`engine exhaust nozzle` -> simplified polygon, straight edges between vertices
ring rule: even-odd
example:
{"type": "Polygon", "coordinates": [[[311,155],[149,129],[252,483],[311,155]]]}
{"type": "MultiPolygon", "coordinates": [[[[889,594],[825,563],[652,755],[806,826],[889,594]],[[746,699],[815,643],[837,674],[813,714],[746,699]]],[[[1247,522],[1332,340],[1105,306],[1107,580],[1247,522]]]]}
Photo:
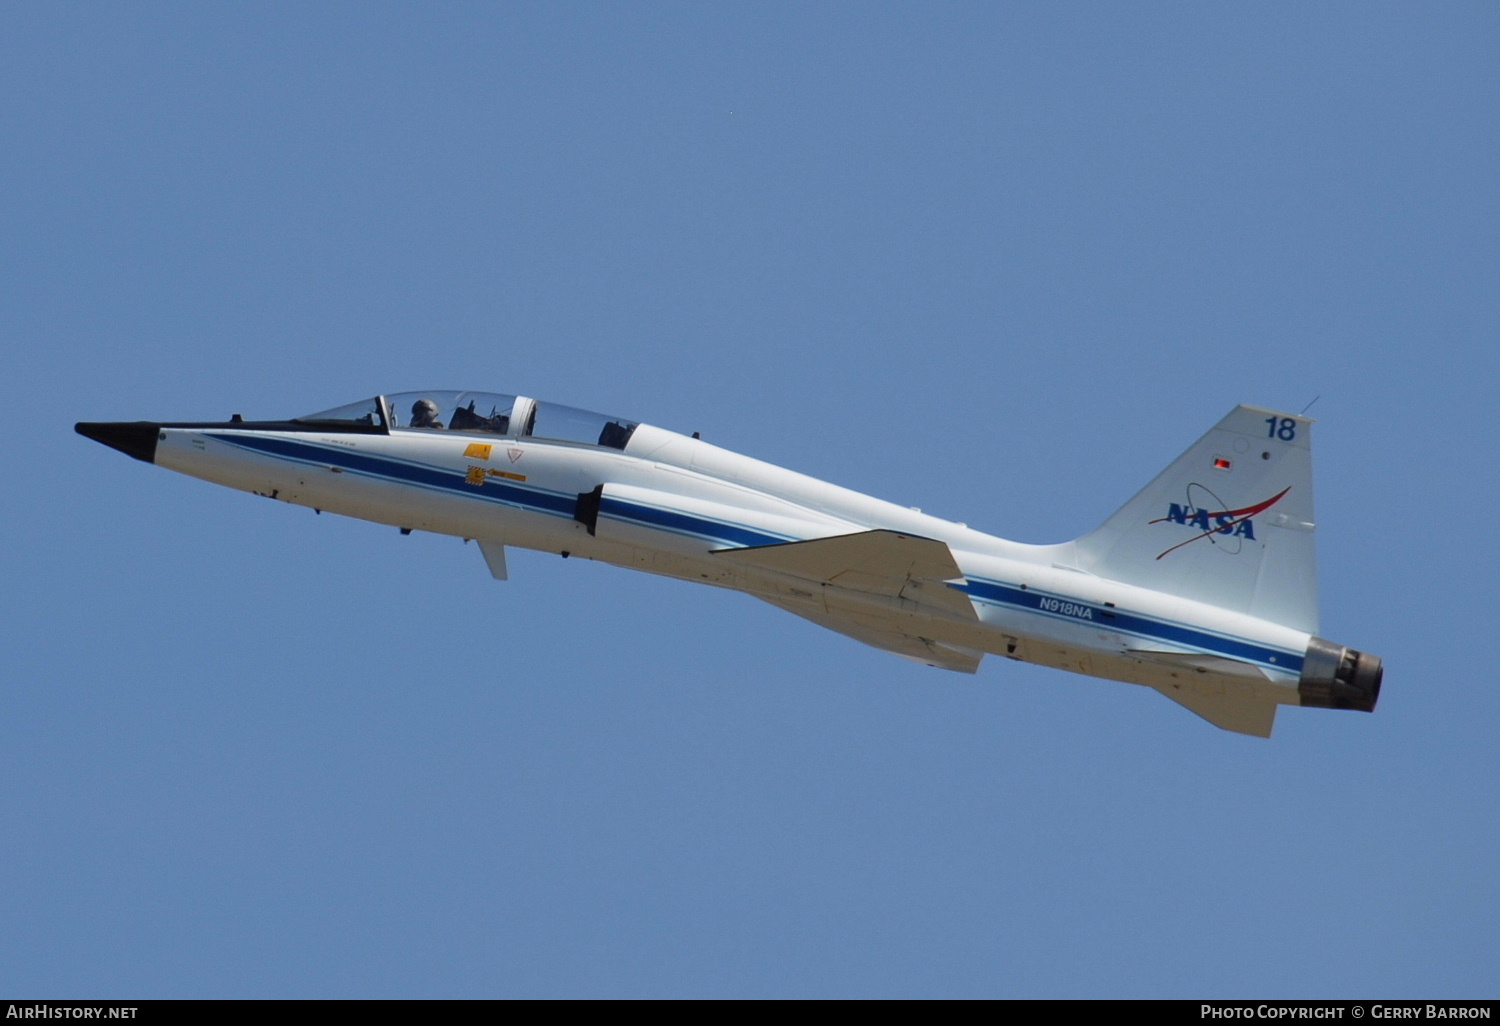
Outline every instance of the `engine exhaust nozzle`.
{"type": "Polygon", "coordinates": [[[1300,704],[1306,707],[1349,709],[1373,712],[1379,697],[1383,675],[1383,665],[1379,657],[1333,644],[1323,639],[1313,637],[1305,655],[1303,672],[1298,685],[1300,704]]]}

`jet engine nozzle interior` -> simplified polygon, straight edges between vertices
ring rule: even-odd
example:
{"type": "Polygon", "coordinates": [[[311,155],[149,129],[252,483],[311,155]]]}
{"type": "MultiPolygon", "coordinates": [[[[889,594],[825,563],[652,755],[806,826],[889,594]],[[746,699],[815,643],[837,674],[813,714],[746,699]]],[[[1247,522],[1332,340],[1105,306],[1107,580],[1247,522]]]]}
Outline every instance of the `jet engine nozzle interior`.
{"type": "Polygon", "coordinates": [[[1323,639],[1314,637],[1309,644],[1298,688],[1301,706],[1373,712],[1378,699],[1383,675],[1382,660],[1378,657],[1333,644],[1323,639]]]}

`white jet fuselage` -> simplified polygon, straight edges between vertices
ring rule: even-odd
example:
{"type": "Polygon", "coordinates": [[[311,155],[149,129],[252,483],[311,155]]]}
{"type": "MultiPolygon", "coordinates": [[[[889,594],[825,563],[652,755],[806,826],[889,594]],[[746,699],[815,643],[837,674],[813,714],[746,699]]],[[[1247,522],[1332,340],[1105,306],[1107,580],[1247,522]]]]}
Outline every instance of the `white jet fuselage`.
{"type": "MultiPolygon", "coordinates": [[[[632,425],[621,447],[538,437],[519,425],[506,433],[403,427],[384,405],[375,430],[320,429],[312,422],[157,425],[151,460],[162,467],[274,499],[389,525],[477,540],[497,578],[506,576],[504,547],[513,546],[576,557],[742,591],[861,641],[930,665],[974,673],[984,653],[1152,687],[1226,729],[1267,736],[1279,704],[1361,706],[1309,698],[1304,662],[1362,655],[1321,642],[1305,612],[1294,625],[1260,616],[1253,583],[1236,609],[1100,573],[1087,539],[1048,546],[1012,542],[645,424],[632,425]]],[[[1202,539],[1215,546],[1258,544],[1278,526],[1244,509],[1211,510],[1187,498],[1164,508],[1168,541],[1202,539]],[[1209,530],[1200,533],[1188,517],[1198,515],[1209,530]]],[[[1282,529],[1311,531],[1309,481],[1306,523],[1283,517],[1282,529]]],[[[1237,413],[1247,425],[1263,412],[1242,406],[1237,413]]],[[[79,426],[79,431],[122,449],[110,439],[79,426]]],[[[1318,669],[1332,687],[1338,670],[1318,669]]]]}

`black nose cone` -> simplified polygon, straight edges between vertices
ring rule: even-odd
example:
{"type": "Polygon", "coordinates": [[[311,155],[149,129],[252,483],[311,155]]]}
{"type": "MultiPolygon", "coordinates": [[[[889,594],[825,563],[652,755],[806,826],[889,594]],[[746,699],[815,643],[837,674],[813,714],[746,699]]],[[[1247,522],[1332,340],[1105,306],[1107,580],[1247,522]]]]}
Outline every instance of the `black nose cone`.
{"type": "Polygon", "coordinates": [[[151,422],[79,422],[74,427],[78,433],[124,453],[136,459],[153,464],[161,425],[151,422]]]}

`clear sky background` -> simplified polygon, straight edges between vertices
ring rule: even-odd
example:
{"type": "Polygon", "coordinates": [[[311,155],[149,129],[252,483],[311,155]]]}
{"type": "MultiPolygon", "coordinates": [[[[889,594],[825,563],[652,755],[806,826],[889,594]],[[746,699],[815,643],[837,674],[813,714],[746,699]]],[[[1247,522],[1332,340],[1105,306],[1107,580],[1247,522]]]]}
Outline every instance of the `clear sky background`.
{"type": "Polygon", "coordinates": [[[0,992],[13,996],[1490,996],[1500,980],[1500,773],[1496,606],[1500,354],[1500,9],[1491,3],[7,5],[0,13],[0,365],[8,397],[0,603],[0,992]],[[1386,688],[1375,715],[1285,709],[1270,742],[1223,733],[1147,690],[989,659],[975,678],[911,665],[741,596],[555,556],[514,552],[509,583],[492,581],[475,547],[272,503],[137,463],[72,433],[73,421],[293,416],[387,391],[442,387],[515,392],[642,419],[1020,541],[1063,541],[1092,529],[1237,402],[1301,411],[1314,398],[1323,636],[1386,658],[1386,688]]]}

